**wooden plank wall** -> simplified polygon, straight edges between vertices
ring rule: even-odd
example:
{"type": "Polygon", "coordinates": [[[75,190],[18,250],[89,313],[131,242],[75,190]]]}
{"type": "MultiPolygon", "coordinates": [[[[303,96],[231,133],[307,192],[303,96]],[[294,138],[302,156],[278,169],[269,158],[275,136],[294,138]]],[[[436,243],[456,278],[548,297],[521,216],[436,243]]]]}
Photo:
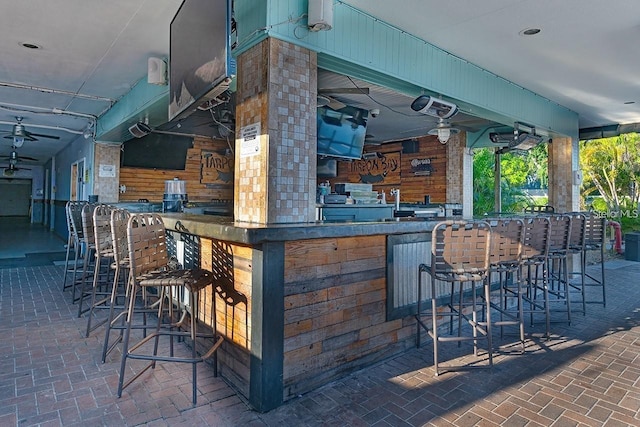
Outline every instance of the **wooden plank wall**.
{"type": "Polygon", "coordinates": [[[334,239],[319,239],[290,242],[285,244],[285,282],[284,400],[289,399],[354,370],[365,364],[370,364],[411,347],[415,331],[414,323],[402,319],[386,322],[385,306],[386,302],[386,235],[376,235],[334,239]]]}
{"type": "Polygon", "coordinates": [[[423,203],[426,195],[430,196],[431,203],[446,203],[447,168],[446,151],[446,146],[440,143],[435,136],[426,136],[413,141],[388,143],[378,146],[365,146],[365,152],[378,152],[384,156],[380,158],[350,162],[346,161],[338,161],[338,177],[329,180],[331,184],[348,182],[357,183],[367,182],[373,184],[373,190],[378,192],[385,191],[389,203],[395,199],[389,196],[391,188],[400,188],[402,202],[412,202],[423,203]],[[399,168],[395,162],[399,158],[399,168]]]}
{"type": "MultiPolygon", "coordinates": [[[[219,368],[222,375],[234,384],[245,396],[249,396],[251,333],[251,312],[252,266],[251,262],[252,252],[251,247],[224,242],[201,238],[201,267],[213,271],[216,278],[215,293],[215,307],[217,327],[217,331],[224,336],[225,341],[218,352],[219,368]]],[[[213,324],[210,317],[214,299],[214,288],[206,288],[204,297],[200,298],[200,312],[205,314],[202,318],[206,324],[213,324]]]]}
{"type": "MultiPolygon", "coordinates": [[[[164,181],[176,178],[186,181],[186,188],[189,201],[194,202],[208,202],[212,200],[233,200],[233,181],[228,185],[214,185],[201,182],[201,165],[202,151],[225,151],[228,147],[227,142],[222,140],[214,140],[207,138],[195,137],[192,149],[188,149],[185,170],[170,170],[141,168],[121,167],[120,172],[120,185],[126,185],[126,193],[120,193],[119,201],[137,201],[144,198],[152,202],[162,202],[164,193],[164,181]]],[[[233,165],[233,159],[230,164],[233,165]]]]}

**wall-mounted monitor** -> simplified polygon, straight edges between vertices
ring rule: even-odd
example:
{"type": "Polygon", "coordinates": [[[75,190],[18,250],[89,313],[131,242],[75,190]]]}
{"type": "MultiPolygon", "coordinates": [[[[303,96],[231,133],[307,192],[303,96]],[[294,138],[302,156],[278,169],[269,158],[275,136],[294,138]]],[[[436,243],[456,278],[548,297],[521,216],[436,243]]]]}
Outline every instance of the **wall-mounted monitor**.
{"type": "Polygon", "coordinates": [[[228,89],[230,83],[235,74],[235,62],[231,56],[230,45],[232,26],[232,0],[184,0],[170,24],[169,78],[170,94],[168,115],[170,120],[183,118],[195,111],[197,107],[210,100],[214,100],[228,89]]]}
{"type": "Polygon", "coordinates": [[[186,166],[187,150],[193,147],[193,138],[185,136],[180,136],[152,133],[140,138],[136,138],[129,140],[124,143],[121,155],[121,166],[152,169],[185,170],[186,166]]]}
{"type": "Polygon", "coordinates": [[[317,155],[322,156],[356,160],[361,159],[364,146],[366,131],[366,127],[368,116],[368,110],[347,106],[338,110],[334,110],[328,107],[318,107],[317,114],[317,155]]]}

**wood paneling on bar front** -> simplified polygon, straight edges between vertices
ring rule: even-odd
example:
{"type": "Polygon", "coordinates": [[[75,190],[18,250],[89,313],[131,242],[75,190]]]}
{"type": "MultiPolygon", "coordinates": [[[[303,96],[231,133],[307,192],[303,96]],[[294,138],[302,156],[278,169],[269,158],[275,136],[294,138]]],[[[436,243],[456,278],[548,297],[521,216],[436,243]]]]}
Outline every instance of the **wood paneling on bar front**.
{"type": "Polygon", "coordinates": [[[374,192],[386,191],[388,204],[394,200],[389,196],[391,188],[401,188],[401,202],[410,202],[423,203],[426,195],[430,196],[431,203],[446,203],[447,169],[446,146],[440,143],[435,136],[426,136],[412,141],[394,142],[376,146],[365,146],[365,153],[376,152],[385,157],[355,161],[338,161],[338,177],[330,179],[332,186],[336,183],[372,183],[374,192]],[[396,158],[400,163],[396,169],[396,158]]]}
{"type": "Polygon", "coordinates": [[[385,315],[386,293],[386,235],[375,235],[346,238],[305,240],[285,244],[285,279],[284,370],[283,375],[285,400],[312,389],[361,365],[363,360],[376,361],[412,344],[407,339],[414,331],[414,325],[403,325],[403,319],[386,322],[385,315]]]}
{"type": "MultiPolygon", "coordinates": [[[[210,174],[205,172],[205,182],[201,183],[202,160],[203,152],[223,152],[229,148],[226,141],[212,139],[201,137],[195,137],[192,148],[188,150],[187,155],[185,170],[174,170],[120,167],[120,185],[126,186],[126,191],[120,194],[119,201],[137,201],[144,198],[152,202],[162,202],[165,188],[165,181],[177,178],[186,182],[186,188],[189,201],[194,202],[209,202],[213,200],[233,200],[233,175],[231,170],[231,182],[225,182],[227,177],[223,175],[224,180],[219,184],[212,184],[210,174]]],[[[166,153],[167,157],[173,153],[166,153]]],[[[233,165],[233,158],[229,164],[233,165]]],[[[227,173],[226,169],[223,173],[227,173]]]]}

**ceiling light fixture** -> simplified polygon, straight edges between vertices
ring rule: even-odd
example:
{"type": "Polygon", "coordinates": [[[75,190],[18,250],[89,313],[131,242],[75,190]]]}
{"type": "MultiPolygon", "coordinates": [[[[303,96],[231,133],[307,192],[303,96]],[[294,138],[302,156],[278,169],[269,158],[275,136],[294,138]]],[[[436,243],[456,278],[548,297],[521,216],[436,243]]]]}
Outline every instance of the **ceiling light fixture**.
{"type": "Polygon", "coordinates": [[[86,139],[88,139],[92,137],[93,135],[93,126],[94,128],[93,122],[89,122],[83,132],[83,137],[86,139]]]}
{"type": "Polygon", "coordinates": [[[448,122],[443,119],[439,119],[439,121],[435,128],[429,130],[428,135],[437,135],[438,139],[441,144],[446,144],[448,141],[451,135],[459,133],[460,130],[451,126],[448,122]]]}
{"type": "Polygon", "coordinates": [[[23,136],[14,136],[13,139],[13,146],[16,148],[20,148],[23,146],[25,139],[23,136]]]}

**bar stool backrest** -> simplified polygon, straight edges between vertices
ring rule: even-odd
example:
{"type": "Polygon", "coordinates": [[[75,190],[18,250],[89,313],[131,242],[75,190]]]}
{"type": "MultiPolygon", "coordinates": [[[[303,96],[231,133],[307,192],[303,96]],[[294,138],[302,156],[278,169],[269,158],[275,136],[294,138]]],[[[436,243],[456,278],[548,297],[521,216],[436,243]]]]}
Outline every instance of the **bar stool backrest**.
{"type": "Polygon", "coordinates": [[[495,265],[501,263],[517,263],[521,260],[522,252],[522,244],[524,233],[524,223],[521,219],[511,218],[500,218],[486,221],[491,225],[491,237],[490,264],[495,265]]]}
{"type": "Polygon", "coordinates": [[[564,214],[555,214],[553,215],[549,215],[550,227],[549,250],[552,252],[567,251],[569,248],[569,244],[571,232],[571,216],[564,214]]]}
{"type": "Polygon", "coordinates": [[[522,253],[523,259],[531,259],[540,258],[547,259],[549,248],[549,243],[550,223],[548,218],[543,216],[537,216],[535,217],[527,217],[523,219],[524,225],[524,231],[522,253]]]}
{"type": "Polygon", "coordinates": [[[101,204],[95,207],[93,211],[93,221],[96,250],[100,253],[104,253],[112,250],[113,246],[110,219],[111,221],[111,213],[114,209],[111,205],[101,204]]]}
{"type": "Polygon", "coordinates": [[[127,231],[128,221],[130,217],[129,211],[122,209],[114,209],[111,213],[110,223],[111,227],[112,243],[114,251],[114,262],[117,264],[121,264],[129,257],[128,250],[127,231]]]}
{"type": "Polygon", "coordinates": [[[591,213],[586,215],[585,224],[585,246],[589,249],[598,249],[603,245],[605,233],[605,225],[606,221],[605,217],[591,213]]]}
{"type": "Polygon", "coordinates": [[[490,225],[484,221],[445,221],[437,224],[434,228],[432,233],[431,274],[434,279],[453,281],[459,281],[461,275],[473,274],[485,277],[489,268],[490,230],[490,225]]]}
{"type": "Polygon", "coordinates": [[[582,251],[584,247],[585,243],[586,218],[585,215],[579,212],[568,213],[571,219],[571,230],[569,238],[569,246],[570,250],[578,252],[582,251]]]}
{"type": "Polygon", "coordinates": [[[77,240],[82,240],[84,237],[84,233],[82,223],[82,208],[89,202],[83,201],[69,201],[67,204],[67,216],[70,232],[74,235],[77,240]]]}
{"type": "Polygon", "coordinates": [[[82,237],[84,241],[93,245],[95,242],[95,238],[93,222],[93,212],[97,204],[87,203],[82,208],[81,212],[81,216],[83,235],[82,237]]]}
{"type": "Polygon", "coordinates": [[[131,271],[134,277],[138,277],[146,273],[164,269],[168,263],[165,226],[160,216],[152,213],[145,213],[141,214],[133,214],[128,221],[127,231],[128,249],[131,271]]]}

